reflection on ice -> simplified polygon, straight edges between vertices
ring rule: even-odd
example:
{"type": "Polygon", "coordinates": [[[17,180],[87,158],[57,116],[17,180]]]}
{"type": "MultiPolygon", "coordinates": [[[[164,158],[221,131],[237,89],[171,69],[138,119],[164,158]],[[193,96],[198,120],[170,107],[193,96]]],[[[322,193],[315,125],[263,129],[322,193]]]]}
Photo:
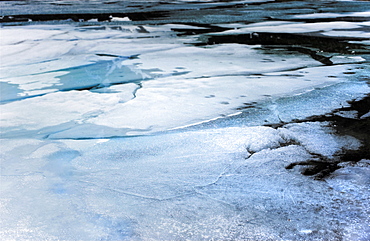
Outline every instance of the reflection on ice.
{"type": "MultiPolygon", "coordinates": [[[[344,74],[350,67],[340,63],[360,63],[366,60],[359,56],[335,56],[332,61],[336,66],[322,67],[320,62],[306,55],[290,50],[271,51],[267,57],[268,50],[237,44],[222,44],[209,47],[185,46],[186,40],[193,40],[193,37],[175,38],[170,33],[177,25],[145,26],[146,32],[138,32],[135,26],[118,29],[108,26],[100,29],[57,25],[56,30],[47,25],[17,26],[16,30],[36,31],[36,36],[31,35],[19,42],[8,39],[6,46],[10,49],[31,41],[39,47],[27,51],[35,51],[36,56],[22,59],[23,51],[13,53],[12,58],[21,58],[22,67],[9,61],[3,68],[4,81],[7,94],[2,113],[3,133],[14,134],[15,129],[23,132],[34,131],[49,136],[76,138],[80,134],[80,138],[104,137],[126,135],[129,130],[156,132],[193,124],[236,113],[246,103],[266,100],[266,96],[278,96],[310,90],[314,87],[329,85],[344,81],[344,74]],[[67,44],[68,48],[51,48],[39,55],[40,48],[48,48],[52,42],[67,44]],[[90,134],[86,133],[87,127],[101,130],[90,134]],[[149,36],[159,36],[154,43],[149,36]],[[45,61],[40,61],[37,56],[45,56],[45,61]],[[97,113],[90,116],[86,113],[97,113]],[[57,113],[51,109],[58,109],[57,113]]],[[[176,28],[180,29],[185,26],[179,24],[176,28]]]]}
{"type": "Polygon", "coordinates": [[[59,80],[59,84],[49,87],[51,88],[58,89],[62,91],[101,88],[109,86],[113,84],[122,84],[132,82],[136,82],[140,81],[149,77],[149,76],[142,73],[137,73],[133,72],[130,68],[122,65],[123,59],[119,58],[114,61],[105,61],[99,62],[85,66],[80,66],[70,69],[59,70],[68,73],[58,76],[59,80]]]}

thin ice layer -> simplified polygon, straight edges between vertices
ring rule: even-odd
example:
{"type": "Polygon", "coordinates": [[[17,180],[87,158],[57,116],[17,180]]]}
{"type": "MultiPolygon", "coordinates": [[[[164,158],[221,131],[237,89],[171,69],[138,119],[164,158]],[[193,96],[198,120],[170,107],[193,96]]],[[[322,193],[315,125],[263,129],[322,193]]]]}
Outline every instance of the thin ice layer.
{"type": "MultiPolygon", "coordinates": [[[[307,23],[301,22],[301,23],[285,21],[268,21],[262,22],[249,24],[236,30],[229,30],[220,34],[234,34],[247,33],[260,32],[283,33],[306,33],[322,31],[324,32],[333,30],[338,28],[349,31],[358,28],[360,28],[364,25],[361,23],[349,22],[341,21],[325,22],[311,23],[307,23]]],[[[357,34],[356,37],[362,37],[361,34],[357,34]]]]}
{"type": "MultiPolygon", "coordinates": [[[[287,51],[280,51],[267,56],[264,50],[240,44],[225,44],[208,47],[196,47],[183,44],[194,37],[174,38],[172,28],[182,28],[186,26],[173,24],[160,26],[106,26],[102,27],[61,25],[39,25],[8,27],[4,30],[8,37],[2,44],[9,50],[1,52],[6,60],[3,66],[3,90],[8,94],[3,97],[1,126],[3,133],[23,135],[31,131],[55,138],[77,138],[127,135],[129,129],[144,133],[167,130],[237,113],[237,109],[247,103],[266,100],[266,97],[279,96],[291,93],[301,93],[314,87],[334,84],[343,81],[343,75],[350,67],[340,65],[324,67],[318,62],[308,56],[287,51]],[[24,30],[27,34],[19,37],[15,32],[24,30]],[[85,131],[89,128],[97,130],[89,134],[85,131]],[[61,48],[51,48],[57,44],[61,48]]],[[[362,63],[365,59],[355,56],[335,56],[334,63],[362,63]]]]}
{"type": "MultiPolygon", "coordinates": [[[[144,82],[140,88],[135,84],[126,84],[119,88],[111,88],[104,92],[79,91],[57,92],[42,96],[9,103],[2,106],[2,125],[4,133],[21,128],[25,131],[30,130],[39,130],[48,127],[50,132],[60,131],[59,125],[69,122],[73,122],[77,125],[87,123],[115,128],[125,128],[146,130],[152,132],[195,123],[214,118],[226,113],[235,113],[237,108],[245,103],[266,99],[266,95],[275,96],[295,92],[299,93],[306,88],[312,88],[312,81],[316,86],[337,83],[340,78],[325,77],[325,72],[321,69],[329,69],[333,75],[336,69],[338,76],[346,69],[340,66],[307,69],[300,78],[295,76],[290,77],[282,76],[272,77],[267,75],[253,78],[245,77],[220,77],[191,80],[183,80],[182,78],[172,77],[144,82]],[[193,92],[195,86],[203,87],[193,92]],[[227,88],[228,94],[222,91],[227,88]],[[162,85],[164,80],[167,85],[162,85]],[[57,108],[57,112],[51,111],[57,108]]],[[[109,132],[105,135],[115,135],[109,132]]]]}

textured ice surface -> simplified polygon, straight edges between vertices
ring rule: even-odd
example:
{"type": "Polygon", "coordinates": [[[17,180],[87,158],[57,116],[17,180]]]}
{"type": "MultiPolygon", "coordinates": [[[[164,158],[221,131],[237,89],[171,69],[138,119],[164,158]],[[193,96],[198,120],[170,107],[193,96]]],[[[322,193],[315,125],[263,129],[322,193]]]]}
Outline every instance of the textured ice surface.
{"type": "Polygon", "coordinates": [[[138,129],[142,133],[160,131],[197,123],[225,115],[235,114],[244,103],[266,100],[266,96],[271,97],[303,92],[319,86],[331,85],[345,80],[344,73],[353,67],[339,63],[361,63],[366,60],[358,56],[337,56],[332,60],[338,65],[332,66],[325,66],[304,54],[282,51],[266,56],[265,51],[255,47],[237,44],[224,44],[207,47],[188,46],[183,43],[194,38],[174,38],[172,28],[184,28],[184,25],[140,26],[111,26],[101,27],[88,26],[54,25],[6,26],[2,31],[7,37],[2,43],[5,50],[1,52],[3,57],[2,72],[2,92],[7,92],[3,97],[1,124],[3,133],[15,131],[35,131],[53,135],[65,138],[76,138],[77,130],[86,130],[86,125],[94,129],[100,129],[96,136],[80,131],[82,137],[123,136],[131,129],[135,134],[138,129]],[[26,32],[18,36],[16,32],[26,32]],[[52,111],[55,107],[59,111],[52,111]]]}
{"type": "MultiPolygon", "coordinates": [[[[369,197],[361,178],[366,178],[368,167],[348,169],[356,176],[355,180],[349,177],[338,180],[334,178],[329,183],[316,181],[295,171],[287,172],[284,166],[294,161],[302,161],[310,157],[313,151],[330,155],[344,146],[341,140],[330,134],[331,130],[323,125],[307,123],[303,126],[299,124],[277,130],[267,127],[239,128],[235,127],[103,141],[91,140],[40,141],[23,139],[1,141],[6,148],[2,155],[2,237],[7,240],[12,237],[38,239],[97,240],[148,239],[168,240],[179,239],[204,240],[211,239],[298,239],[339,238],[343,236],[366,238],[366,225],[356,225],[368,222],[368,208],[364,200],[369,197]],[[294,129],[300,143],[289,145],[284,138],[294,129]],[[310,144],[325,142],[319,151],[313,150],[310,144]],[[357,182],[362,191],[344,190],[353,186],[357,182]],[[14,193],[14,188],[22,191],[14,193]]],[[[347,174],[342,171],[336,174],[342,176],[347,174]]]]}
{"type": "MultiPolygon", "coordinates": [[[[323,115],[350,104],[346,102],[369,94],[368,6],[366,2],[348,1],[325,1],[320,3],[309,1],[187,1],[51,1],[1,1],[0,56],[0,161],[0,239],[9,240],[369,240],[369,160],[362,160],[356,164],[344,163],[327,179],[319,181],[301,174],[301,166],[285,169],[290,163],[322,158],[332,159],[342,152],[359,149],[360,141],[350,136],[339,136],[328,122],[295,122],[314,115],[323,115]],[[279,33],[282,42],[276,46],[265,42],[246,44],[232,40],[233,35],[251,40],[259,34],[279,33]],[[314,46],[288,42],[295,36],[317,37],[321,41],[314,46]],[[231,38],[217,44],[208,41],[213,35],[231,38]],[[97,14],[106,14],[112,21],[101,21],[97,14]],[[327,45],[339,44],[336,50],[331,50],[327,45]],[[281,123],[279,128],[263,126],[281,123]],[[321,61],[320,56],[331,61],[321,61]]],[[[359,112],[336,112],[336,116],[355,118],[359,112]]],[[[368,112],[358,118],[368,118],[368,112]]]]}
{"type": "MultiPolygon", "coordinates": [[[[246,33],[260,32],[285,33],[305,33],[321,31],[330,31],[336,29],[340,26],[340,29],[354,29],[359,28],[364,25],[360,23],[346,22],[342,21],[338,21],[326,23],[327,22],[313,23],[302,23],[278,21],[277,22],[273,21],[266,21],[268,22],[256,23],[250,24],[243,28],[236,30],[231,30],[224,32],[229,34],[246,33]]],[[[366,37],[367,33],[363,33],[366,35],[363,37],[366,37]]]]}

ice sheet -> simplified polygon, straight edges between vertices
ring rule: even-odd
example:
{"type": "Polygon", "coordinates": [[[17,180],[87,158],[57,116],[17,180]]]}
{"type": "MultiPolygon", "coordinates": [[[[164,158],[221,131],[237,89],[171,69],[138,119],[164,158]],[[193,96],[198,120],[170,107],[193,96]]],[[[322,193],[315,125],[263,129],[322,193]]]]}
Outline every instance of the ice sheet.
{"type": "MultiPolygon", "coordinates": [[[[306,33],[323,31],[324,32],[329,31],[340,28],[338,29],[349,30],[359,28],[361,27],[361,23],[348,22],[342,21],[325,22],[313,23],[299,23],[286,21],[268,22],[250,24],[242,28],[235,30],[229,30],[224,32],[224,34],[234,34],[247,33],[260,32],[283,33],[306,33]]],[[[360,34],[355,36],[361,36],[360,34]]]]}
{"type": "MultiPolygon", "coordinates": [[[[324,4],[307,1],[173,1],[1,1],[0,94],[0,214],[0,240],[341,240],[369,240],[369,160],[339,163],[340,168],[327,178],[320,181],[300,173],[313,161],[338,161],[341,154],[362,148],[360,140],[346,134],[339,135],[332,122],[312,121],[312,116],[319,115],[323,118],[336,109],[349,106],[348,101],[362,98],[370,93],[367,38],[368,13],[363,2],[332,1],[324,4]],[[264,43],[242,44],[232,39],[232,35],[243,33],[242,37],[254,37],[259,32],[279,33],[283,36],[316,36],[326,44],[345,37],[334,51],[297,43],[290,45],[288,39],[274,47],[264,43]],[[53,19],[43,22],[5,22],[11,14],[31,14],[30,18],[44,17],[46,11],[53,19]],[[225,43],[207,42],[215,34],[229,38],[225,43]],[[110,16],[111,22],[99,20],[98,13],[110,16]],[[57,18],[72,13],[76,21],[57,18]],[[302,163],[288,170],[287,166],[293,163],[302,163]],[[317,61],[320,56],[331,61],[317,61]],[[77,19],[88,13],[90,17],[77,19]]],[[[335,111],[335,118],[347,118],[349,123],[368,120],[368,111],[335,111]]]]}
{"type": "MultiPolygon", "coordinates": [[[[286,95],[290,93],[302,93],[315,87],[333,84],[343,81],[342,75],[350,68],[345,65],[321,67],[321,63],[303,54],[280,51],[266,57],[265,51],[258,48],[239,44],[223,44],[207,47],[190,46],[185,43],[194,37],[174,38],[172,29],[185,29],[186,25],[171,24],[159,26],[120,26],[108,25],[104,27],[60,25],[38,25],[7,27],[2,31],[8,36],[3,45],[10,50],[1,53],[6,59],[2,73],[3,90],[8,93],[3,99],[1,123],[4,134],[16,131],[38,131],[45,134],[46,128],[51,136],[61,138],[76,137],[76,129],[81,130],[81,139],[87,127],[97,129],[99,133],[107,132],[106,136],[119,135],[126,135],[128,130],[138,130],[142,133],[161,131],[202,122],[222,116],[235,114],[244,103],[266,100],[266,97],[286,95]],[[24,31],[28,34],[19,38],[14,32],[24,31]],[[50,111],[57,107],[58,112],[50,111]],[[156,42],[151,41],[156,35],[156,42]]],[[[366,60],[358,56],[344,56],[333,56],[334,63],[360,63],[366,60]]],[[[274,23],[279,26],[285,23],[274,23]]]]}
{"type": "MultiPolygon", "coordinates": [[[[359,220],[363,222],[368,208],[362,204],[361,208],[352,203],[361,202],[369,193],[365,191],[360,193],[342,189],[352,187],[352,179],[342,180],[340,190],[330,188],[337,183],[334,178],[329,185],[325,182],[318,182],[301,175],[295,170],[286,173],[284,166],[294,161],[304,160],[310,157],[313,151],[307,141],[311,143],[325,142],[324,151],[319,151],[322,155],[330,154],[343,147],[340,140],[331,134],[330,128],[315,123],[304,125],[311,128],[309,133],[299,124],[277,130],[268,127],[226,128],[104,141],[67,141],[2,140],[8,148],[3,153],[2,188],[2,237],[6,239],[11,237],[39,239],[104,239],[157,240],[186,239],[196,240],[212,238],[219,239],[293,239],[309,239],[341,237],[341,232],[347,232],[346,237],[366,237],[366,227],[356,225],[359,220]],[[287,146],[286,131],[291,131],[296,128],[295,133],[301,141],[287,146]],[[13,192],[14,186],[23,192],[13,192]],[[8,213],[16,207],[16,212],[8,213]],[[39,223],[49,223],[40,227],[39,223]]],[[[366,178],[366,169],[353,169],[357,178],[366,178]]]]}

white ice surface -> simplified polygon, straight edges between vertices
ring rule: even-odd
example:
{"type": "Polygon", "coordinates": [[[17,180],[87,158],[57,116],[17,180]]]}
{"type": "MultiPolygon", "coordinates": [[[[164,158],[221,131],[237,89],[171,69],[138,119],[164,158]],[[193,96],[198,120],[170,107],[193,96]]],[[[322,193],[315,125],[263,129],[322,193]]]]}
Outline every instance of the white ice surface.
{"type": "MultiPolygon", "coordinates": [[[[348,137],[344,137],[340,138],[335,136],[328,135],[328,131],[324,129],[320,129],[323,123],[301,123],[299,124],[291,124],[287,125],[279,131],[279,133],[283,139],[289,142],[299,143],[306,148],[308,152],[321,155],[327,157],[331,157],[339,151],[344,151],[343,148],[349,150],[356,150],[362,145],[357,139],[348,137]],[[316,136],[313,140],[312,136],[316,136]]],[[[329,125],[329,123],[324,123],[324,124],[329,125]]]]}
{"type": "MultiPolygon", "coordinates": [[[[341,237],[345,231],[347,237],[361,237],[367,239],[366,226],[356,224],[369,222],[369,209],[363,201],[369,194],[364,188],[360,193],[352,191],[353,182],[366,177],[369,167],[350,169],[356,179],[349,178],[324,182],[319,182],[301,175],[296,169],[287,172],[284,167],[291,162],[307,160],[313,154],[330,155],[344,147],[342,141],[331,134],[331,130],[324,125],[307,123],[303,125],[297,124],[277,130],[267,127],[254,127],[246,128],[234,127],[102,141],[96,140],[71,140],[59,141],[16,139],[1,140],[6,149],[2,150],[2,194],[0,202],[1,222],[2,229],[0,233],[2,239],[93,240],[163,240],[186,239],[192,240],[223,239],[231,240],[240,239],[256,240],[281,239],[312,239],[341,237]],[[296,144],[290,144],[283,139],[295,128],[296,144]],[[316,143],[314,150],[310,143],[316,143]]],[[[358,185],[363,188],[361,180],[358,185]]]]}
{"type": "MultiPolygon", "coordinates": [[[[91,92],[86,90],[82,91],[57,92],[2,105],[1,125],[5,132],[22,129],[27,130],[36,130],[48,127],[56,126],[55,132],[59,130],[57,126],[71,121],[81,124],[86,123],[114,128],[126,128],[134,130],[138,129],[147,132],[160,131],[219,117],[222,114],[231,114],[237,112],[236,109],[245,103],[267,99],[266,95],[272,96],[285,95],[292,93],[300,93],[306,90],[312,90],[312,87],[324,86],[336,83],[341,80],[340,74],[348,68],[344,66],[308,68],[303,71],[297,71],[298,78],[293,71],[290,77],[284,76],[284,72],[277,72],[259,77],[245,77],[241,76],[225,77],[213,77],[187,80],[179,77],[169,77],[143,82],[141,89],[135,84],[126,84],[119,87],[111,87],[115,92],[91,92]],[[328,71],[339,78],[327,76],[328,71]],[[223,91],[228,88],[228,92],[223,91]]],[[[358,90],[366,92],[367,86],[358,86],[358,90]]],[[[57,137],[62,137],[61,132],[57,137]]],[[[108,136],[113,134],[108,132],[108,136]]]]}
{"type": "MultiPolygon", "coordinates": [[[[236,109],[249,102],[266,100],[266,96],[278,96],[304,92],[315,87],[335,84],[343,81],[343,73],[350,67],[345,65],[325,66],[307,56],[281,52],[267,56],[261,49],[235,44],[226,44],[209,47],[200,47],[190,46],[185,43],[194,37],[174,38],[172,28],[185,28],[185,25],[168,24],[161,26],[145,26],[123,25],[118,28],[113,25],[99,27],[93,26],[52,25],[8,26],[0,30],[7,36],[3,42],[1,73],[2,88],[7,94],[1,100],[19,100],[3,104],[0,123],[3,132],[20,131],[35,131],[47,128],[53,137],[64,138],[72,137],[70,133],[83,133],[87,127],[104,129],[107,136],[118,135],[125,135],[130,128],[132,134],[153,132],[171,129],[237,113],[236,109]],[[107,87],[94,91],[80,89],[95,87],[107,87]],[[15,34],[25,31],[25,35],[15,34]],[[108,87],[119,83],[118,87],[108,87]]],[[[343,56],[333,58],[336,64],[343,63],[360,63],[365,60],[359,56],[343,56]]],[[[286,25],[276,22],[274,27],[286,25]]],[[[321,29],[327,29],[320,24],[321,29]]]]}
{"type": "Polygon", "coordinates": [[[334,30],[332,31],[328,31],[323,34],[329,36],[346,37],[353,37],[362,36],[364,38],[370,38],[370,33],[362,31],[338,31],[334,30]]]}
{"type": "MultiPolygon", "coordinates": [[[[234,34],[252,33],[256,32],[281,33],[305,33],[320,32],[320,34],[328,35],[333,36],[346,36],[364,38],[368,38],[368,32],[358,31],[353,31],[367,25],[368,23],[367,21],[361,22],[353,22],[339,21],[325,22],[311,23],[284,21],[267,21],[265,22],[254,23],[238,26],[236,29],[224,31],[225,32],[213,34],[215,35],[234,34]],[[340,31],[334,31],[336,30],[342,30],[340,31]],[[342,34],[346,33],[346,35],[342,34]]],[[[223,26],[229,26],[227,25],[220,25],[223,26]]]]}

